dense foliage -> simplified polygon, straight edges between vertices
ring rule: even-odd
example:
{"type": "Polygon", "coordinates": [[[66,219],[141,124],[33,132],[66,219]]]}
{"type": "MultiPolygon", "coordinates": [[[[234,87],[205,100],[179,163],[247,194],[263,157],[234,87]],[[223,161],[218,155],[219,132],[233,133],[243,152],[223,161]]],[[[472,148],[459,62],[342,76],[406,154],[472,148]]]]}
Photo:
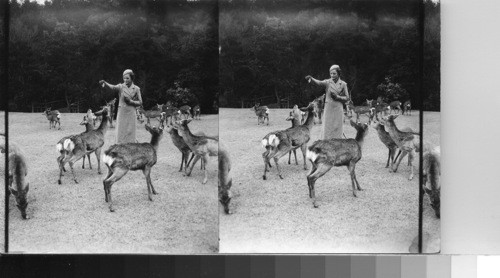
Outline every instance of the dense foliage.
{"type": "Polygon", "coordinates": [[[329,67],[333,64],[339,64],[342,70],[342,79],[346,81],[354,103],[359,105],[366,99],[374,99],[387,93],[386,89],[392,90],[388,98],[392,99],[396,88],[401,102],[411,99],[414,107],[418,109],[422,96],[425,104],[425,109],[439,110],[440,82],[440,22],[439,4],[425,1],[424,58],[421,54],[420,12],[422,7],[420,1],[325,1],[321,0],[299,1],[232,0],[220,2],[219,25],[219,34],[221,41],[220,72],[221,90],[219,100],[221,106],[238,107],[261,99],[264,104],[279,103],[284,99],[289,99],[291,104],[304,104],[323,93],[322,89],[307,83],[304,77],[309,74],[318,79],[329,78],[329,67]],[[423,94],[420,93],[419,66],[424,62],[424,83],[423,94]]]}
{"type": "Polygon", "coordinates": [[[83,108],[95,108],[114,97],[112,93],[100,88],[98,81],[103,79],[113,84],[122,83],[122,71],[130,67],[136,74],[135,83],[140,87],[145,107],[149,108],[158,103],[167,103],[170,91],[182,88],[181,92],[186,92],[186,96],[176,96],[184,103],[193,106],[199,102],[203,113],[214,113],[213,106],[218,88],[218,3],[214,1],[193,2],[189,1],[117,0],[53,0],[42,5],[27,1],[22,4],[11,1],[9,73],[10,109],[14,111],[30,111],[32,103],[45,103],[58,101],[65,107],[72,103],[80,101],[83,108]]]}

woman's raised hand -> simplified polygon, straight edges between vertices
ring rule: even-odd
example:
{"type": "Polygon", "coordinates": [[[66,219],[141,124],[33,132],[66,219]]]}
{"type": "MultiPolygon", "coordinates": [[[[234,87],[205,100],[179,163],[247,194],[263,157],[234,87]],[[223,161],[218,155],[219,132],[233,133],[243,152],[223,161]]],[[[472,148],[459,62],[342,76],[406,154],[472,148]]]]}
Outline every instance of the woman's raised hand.
{"type": "Polygon", "coordinates": [[[312,76],[308,75],[304,78],[309,82],[310,82],[312,78],[312,76]]]}
{"type": "Polygon", "coordinates": [[[99,83],[102,87],[104,87],[106,82],[104,80],[100,80],[99,83]]]}

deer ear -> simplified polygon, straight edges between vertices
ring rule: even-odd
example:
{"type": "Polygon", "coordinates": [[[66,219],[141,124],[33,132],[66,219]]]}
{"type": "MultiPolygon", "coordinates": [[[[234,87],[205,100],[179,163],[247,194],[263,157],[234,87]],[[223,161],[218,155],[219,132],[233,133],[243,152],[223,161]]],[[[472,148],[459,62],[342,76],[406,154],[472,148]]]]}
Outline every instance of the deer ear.
{"type": "Polygon", "coordinates": [[[356,124],[352,119],[351,117],[350,122],[351,126],[355,127],[356,125],[356,124]]]}
{"type": "Polygon", "coordinates": [[[192,120],[192,118],[186,120],[186,124],[190,123],[192,120]]]}
{"type": "Polygon", "coordinates": [[[393,117],[393,119],[395,119],[400,115],[392,115],[393,117]]]}

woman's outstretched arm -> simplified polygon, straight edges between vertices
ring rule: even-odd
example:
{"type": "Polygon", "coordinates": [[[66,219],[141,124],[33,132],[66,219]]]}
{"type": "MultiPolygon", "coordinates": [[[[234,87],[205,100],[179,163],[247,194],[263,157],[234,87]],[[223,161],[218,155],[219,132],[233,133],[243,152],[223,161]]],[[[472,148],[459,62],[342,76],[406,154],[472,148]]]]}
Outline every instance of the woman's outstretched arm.
{"type": "Polygon", "coordinates": [[[315,84],[317,85],[321,85],[325,86],[326,84],[326,82],[324,81],[318,80],[309,75],[308,75],[305,77],[308,82],[310,83],[311,81],[315,84]]]}

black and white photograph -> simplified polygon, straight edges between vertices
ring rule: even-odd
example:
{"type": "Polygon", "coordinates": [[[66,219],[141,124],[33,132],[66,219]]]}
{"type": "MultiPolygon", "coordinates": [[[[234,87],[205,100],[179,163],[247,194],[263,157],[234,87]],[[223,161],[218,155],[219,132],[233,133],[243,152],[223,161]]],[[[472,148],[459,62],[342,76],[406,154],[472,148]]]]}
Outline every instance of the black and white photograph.
{"type": "Polygon", "coordinates": [[[229,206],[220,215],[220,253],[418,253],[419,221],[423,221],[423,253],[436,253],[440,251],[439,173],[440,105],[440,9],[437,1],[242,1],[219,1],[220,76],[219,115],[220,138],[231,161],[229,175],[231,182],[229,206]],[[423,217],[419,218],[419,195],[423,191],[423,217]],[[421,110],[425,119],[421,126],[421,110]],[[425,179],[419,180],[421,170],[425,179]]]}
{"type": "Polygon", "coordinates": [[[9,174],[13,175],[10,189],[8,235],[9,253],[105,253],[202,254],[218,252],[218,170],[217,166],[218,136],[217,94],[218,88],[218,1],[85,1],[73,0],[29,1],[10,1],[9,68],[9,155],[16,159],[9,174]]]}

